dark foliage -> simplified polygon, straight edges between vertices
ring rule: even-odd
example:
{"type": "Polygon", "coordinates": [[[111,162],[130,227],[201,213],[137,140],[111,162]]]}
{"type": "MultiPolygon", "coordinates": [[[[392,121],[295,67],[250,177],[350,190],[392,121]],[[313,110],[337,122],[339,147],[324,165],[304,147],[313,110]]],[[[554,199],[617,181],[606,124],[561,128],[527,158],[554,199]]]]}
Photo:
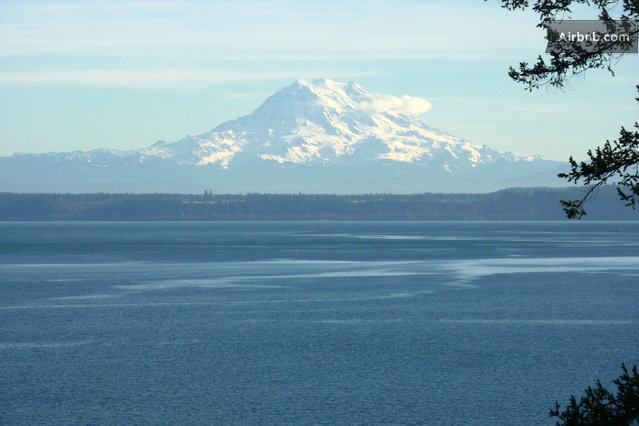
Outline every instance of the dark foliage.
{"type": "Polygon", "coordinates": [[[570,182],[578,183],[582,182],[586,185],[591,185],[584,196],[579,200],[561,201],[568,218],[580,218],[585,215],[584,204],[600,186],[613,180],[618,186],[617,190],[620,197],[626,204],[634,209],[639,203],[639,124],[635,123],[635,130],[631,132],[622,127],[618,141],[607,141],[603,146],[587,152],[588,161],[577,163],[572,156],[570,157],[571,171],[567,173],[562,173],[558,176],[565,178],[570,182]]]}
{"type": "MultiPolygon", "coordinates": [[[[619,185],[618,194],[627,206],[635,207],[639,201],[639,179],[638,174],[639,154],[638,131],[628,131],[622,128],[620,138],[616,141],[607,141],[603,147],[588,151],[588,161],[578,163],[570,157],[571,172],[558,175],[576,184],[582,183],[589,187],[580,198],[561,202],[568,218],[579,219],[586,214],[584,205],[600,187],[612,180],[619,185]]],[[[613,66],[623,54],[606,52],[607,46],[601,43],[595,51],[576,50],[551,52],[548,62],[540,55],[534,65],[522,61],[517,68],[510,67],[509,75],[514,81],[524,84],[529,91],[545,86],[562,88],[574,77],[582,74],[589,69],[606,69],[614,76],[613,66]]],[[[560,20],[570,16],[572,7],[582,5],[594,8],[597,19],[609,22],[615,18],[623,23],[639,20],[639,0],[537,0],[533,2],[526,0],[502,0],[502,7],[512,10],[531,8],[539,15],[540,21],[538,26],[549,31],[549,21],[560,20]],[[621,11],[618,16],[611,16],[610,10],[615,7],[620,7],[621,11]]],[[[639,129],[636,122],[634,127],[639,129]]]]}
{"type": "MultiPolygon", "coordinates": [[[[539,55],[535,64],[521,62],[517,68],[510,67],[509,76],[517,82],[525,84],[527,89],[531,91],[536,88],[546,85],[553,87],[563,87],[574,76],[581,74],[590,69],[606,69],[614,75],[612,67],[622,54],[610,53],[605,52],[608,46],[604,44],[600,44],[598,49],[591,52],[580,50],[568,52],[551,52],[549,62],[539,55]]],[[[639,19],[639,3],[635,0],[626,0],[622,2],[610,0],[537,0],[533,2],[526,0],[502,0],[502,7],[512,10],[525,9],[532,6],[532,10],[538,14],[540,19],[538,26],[547,30],[550,20],[560,20],[570,16],[571,7],[582,5],[593,7],[596,11],[596,15],[592,18],[607,21],[614,19],[622,21],[631,21],[639,19]],[[610,8],[621,5],[623,10],[619,16],[614,17],[610,15],[610,8]]]]}
{"type": "Polygon", "coordinates": [[[588,386],[578,403],[575,396],[571,396],[570,400],[565,409],[562,410],[560,404],[556,403],[555,408],[549,411],[550,417],[555,417],[559,419],[555,424],[559,426],[588,425],[604,425],[617,426],[630,425],[639,423],[639,376],[636,365],[629,372],[624,364],[622,364],[623,373],[612,382],[618,387],[615,395],[604,387],[598,379],[594,388],[588,386]]]}

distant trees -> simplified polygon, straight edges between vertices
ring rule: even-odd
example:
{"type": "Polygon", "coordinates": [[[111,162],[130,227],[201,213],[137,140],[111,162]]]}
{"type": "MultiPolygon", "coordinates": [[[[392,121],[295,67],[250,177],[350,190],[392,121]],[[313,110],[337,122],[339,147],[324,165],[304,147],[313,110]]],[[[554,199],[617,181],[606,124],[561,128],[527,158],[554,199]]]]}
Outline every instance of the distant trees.
{"type": "Polygon", "coordinates": [[[624,364],[622,364],[623,373],[613,381],[618,391],[614,394],[605,388],[598,379],[594,388],[589,386],[579,401],[572,395],[566,408],[562,410],[560,404],[556,403],[555,408],[550,411],[549,415],[560,419],[556,422],[556,426],[597,425],[622,426],[639,424],[639,376],[636,365],[629,372],[624,364]]]}
{"type": "MultiPolygon", "coordinates": [[[[580,199],[560,201],[568,218],[582,218],[586,213],[584,206],[599,187],[609,182],[618,185],[618,195],[626,204],[634,209],[639,203],[639,125],[635,122],[634,129],[628,130],[622,127],[619,139],[613,142],[607,141],[603,146],[587,152],[588,160],[580,163],[570,157],[571,172],[558,175],[576,184],[582,183],[591,186],[580,199]]],[[[571,77],[582,74],[589,69],[606,69],[614,75],[612,67],[623,54],[609,52],[607,44],[603,43],[591,49],[555,50],[549,53],[551,59],[547,61],[540,55],[534,65],[522,61],[516,69],[511,67],[508,74],[514,81],[524,84],[527,90],[531,91],[545,85],[562,88],[571,77]]],[[[609,22],[613,19],[610,9],[615,8],[620,11],[616,19],[626,23],[639,20],[639,0],[537,0],[533,2],[528,0],[502,0],[502,7],[510,10],[532,8],[540,17],[539,27],[550,30],[549,25],[552,20],[565,18],[570,16],[572,6],[584,5],[593,8],[598,19],[609,22]]]]}
{"type": "MultiPolygon", "coordinates": [[[[515,188],[486,194],[371,194],[349,195],[327,194],[212,194],[210,190],[197,194],[36,194],[0,193],[0,220],[311,220],[315,219],[334,220],[556,220],[564,218],[561,208],[556,202],[557,198],[570,198],[579,194],[579,188],[560,189],[546,188],[515,188]]],[[[608,207],[617,195],[612,187],[604,187],[591,207],[593,217],[599,219],[633,219],[631,213],[621,206],[608,207]]]]}

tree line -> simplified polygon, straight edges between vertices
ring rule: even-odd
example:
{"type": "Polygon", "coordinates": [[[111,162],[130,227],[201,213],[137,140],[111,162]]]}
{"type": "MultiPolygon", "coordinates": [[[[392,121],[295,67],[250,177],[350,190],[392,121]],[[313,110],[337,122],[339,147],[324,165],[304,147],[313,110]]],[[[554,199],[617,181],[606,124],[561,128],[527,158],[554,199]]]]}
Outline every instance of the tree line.
{"type": "MultiPolygon", "coordinates": [[[[199,194],[175,194],[155,193],[151,194],[101,193],[77,194],[43,193],[0,193],[0,220],[189,220],[563,220],[566,216],[557,200],[578,197],[582,190],[578,188],[513,188],[485,194],[459,194],[431,193],[402,195],[398,194],[370,194],[350,195],[328,194],[214,194],[209,191],[199,194]]],[[[586,218],[602,220],[631,220],[639,218],[637,212],[626,208],[617,198],[616,188],[608,186],[600,188],[586,218]]]]}

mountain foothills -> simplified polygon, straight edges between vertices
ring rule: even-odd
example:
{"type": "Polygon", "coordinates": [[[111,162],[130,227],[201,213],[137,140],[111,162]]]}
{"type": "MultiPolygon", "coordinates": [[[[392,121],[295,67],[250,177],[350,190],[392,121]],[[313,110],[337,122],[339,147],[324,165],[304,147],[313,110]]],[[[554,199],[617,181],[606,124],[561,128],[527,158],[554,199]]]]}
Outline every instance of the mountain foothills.
{"type": "Polygon", "coordinates": [[[490,148],[446,133],[426,125],[414,116],[428,109],[427,101],[407,96],[399,97],[374,94],[354,82],[342,83],[329,80],[298,81],[269,97],[254,113],[224,123],[205,133],[172,142],[160,141],[146,148],[128,151],[106,149],[44,154],[18,154],[0,158],[0,191],[77,192],[200,192],[207,188],[217,193],[250,192],[375,193],[386,192],[403,193],[443,191],[454,192],[482,192],[517,186],[554,186],[563,184],[555,175],[567,167],[564,163],[549,161],[538,155],[516,155],[509,152],[501,153],[490,148]]]}

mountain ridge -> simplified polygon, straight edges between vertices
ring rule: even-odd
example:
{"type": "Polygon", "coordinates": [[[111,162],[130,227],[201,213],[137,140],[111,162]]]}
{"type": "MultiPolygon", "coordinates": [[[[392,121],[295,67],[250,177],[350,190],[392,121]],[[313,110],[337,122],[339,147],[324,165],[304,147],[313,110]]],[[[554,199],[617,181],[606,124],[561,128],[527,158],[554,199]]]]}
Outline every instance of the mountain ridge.
{"type": "Polygon", "coordinates": [[[345,191],[350,192],[450,190],[452,185],[476,183],[476,191],[500,189],[500,180],[527,186],[560,184],[540,175],[548,171],[554,175],[562,163],[549,161],[541,156],[501,152],[428,126],[415,116],[431,107],[426,100],[405,95],[399,96],[373,94],[355,82],[343,83],[324,79],[311,82],[298,80],[269,97],[252,113],[222,123],[205,133],[187,136],[175,142],[160,141],[141,149],[123,151],[104,149],[63,153],[23,154],[0,158],[0,190],[38,190],[37,181],[54,190],[124,189],[128,186],[135,192],[152,190],[167,191],[202,190],[211,181],[224,186],[226,191],[283,191],[300,190],[326,192],[345,191]],[[35,163],[47,179],[25,176],[25,170],[33,170],[35,163]],[[173,182],[164,186],[158,184],[169,176],[173,175],[173,182]],[[99,172],[99,168],[110,170],[114,176],[99,172]],[[322,186],[312,180],[320,178],[327,182],[322,186]]]}

